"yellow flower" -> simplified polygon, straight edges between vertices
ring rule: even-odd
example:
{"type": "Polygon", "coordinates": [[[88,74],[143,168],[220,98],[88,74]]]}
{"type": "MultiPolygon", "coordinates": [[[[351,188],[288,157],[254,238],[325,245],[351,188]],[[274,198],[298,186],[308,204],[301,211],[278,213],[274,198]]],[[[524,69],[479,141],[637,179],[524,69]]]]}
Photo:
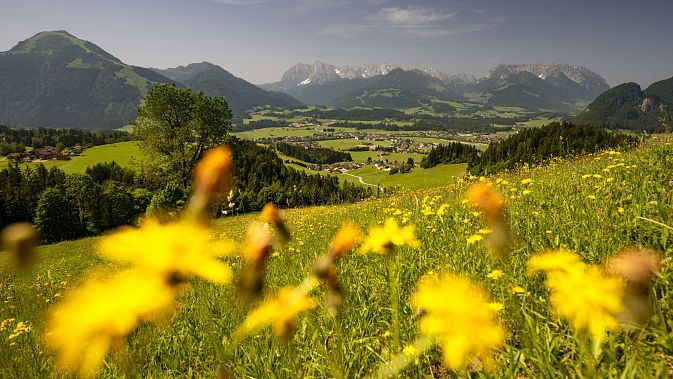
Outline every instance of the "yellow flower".
{"type": "Polygon", "coordinates": [[[337,258],[341,257],[345,253],[353,248],[359,239],[361,234],[360,229],[356,227],[349,223],[344,223],[340,228],[332,239],[330,246],[330,250],[332,255],[337,258]]]}
{"type": "Polygon", "coordinates": [[[504,204],[504,197],[493,188],[481,183],[477,183],[469,187],[466,194],[466,198],[471,205],[487,217],[493,219],[497,217],[501,214],[504,204]]]}
{"type": "Polygon", "coordinates": [[[616,329],[619,325],[615,316],[623,310],[622,297],[624,285],[619,279],[606,276],[599,267],[589,266],[582,270],[574,270],[548,273],[546,284],[551,292],[550,299],[558,315],[569,320],[575,329],[587,331],[595,341],[600,341],[604,338],[607,331],[616,329]]]}
{"type": "Polygon", "coordinates": [[[497,280],[501,278],[505,275],[503,271],[499,269],[495,269],[497,270],[494,270],[487,275],[487,278],[495,280],[497,280]]]}
{"type": "Polygon", "coordinates": [[[478,234],[487,235],[487,234],[491,234],[493,231],[492,229],[486,228],[481,228],[483,229],[479,229],[478,234]]]}
{"type": "Polygon", "coordinates": [[[618,207],[617,212],[620,214],[624,214],[624,210],[625,211],[623,207],[618,207]]]}
{"type": "Polygon", "coordinates": [[[403,354],[409,356],[414,356],[418,354],[418,350],[413,346],[409,345],[410,346],[405,346],[403,349],[403,354]]]}
{"type": "Polygon", "coordinates": [[[166,277],[182,281],[193,275],[197,275],[203,278],[216,283],[228,283],[232,277],[231,269],[223,263],[216,259],[217,256],[228,254],[233,250],[233,244],[222,242],[218,244],[210,244],[211,235],[208,229],[196,223],[188,222],[176,222],[163,225],[153,220],[145,222],[140,228],[125,227],[120,229],[116,232],[103,238],[99,245],[99,253],[103,256],[117,261],[130,263],[166,277]],[[214,247],[223,248],[215,252],[214,247]]]}
{"type": "Polygon", "coordinates": [[[473,356],[481,359],[486,367],[490,369],[493,365],[491,352],[504,344],[505,336],[504,329],[498,324],[495,315],[483,290],[466,279],[458,276],[450,274],[440,278],[425,276],[421,279],[411,301],[414,306],[427,312],[420,321],[419,328],[423,334],[436,337],[442,350],[445,363],[453,369],[458,369],[464,367],[468,359],[473,356]]]}
{"type": "Polygon", "coordinates": [[[260,219],[265,222],[273,223],[277,223],[281,218],[281,213],[279,208],[272,203],[269,202],[264,205],[260,213],[260,219]]]}
{"type": "Polygon", "coordinates": [[[586,195],[587,199],[594,200],[596,199],[596,196],[592,195],[588,195],[587,197],[586,195]]]}
{"type": "Polygon", "coordinates": [[[543,271],[548,273],[553,271],[584,270],[584,264],[578,255],[571,251],[566,249],[557,249],[559,250],[548,251],[538,254],[529,259],[528,266],[528,274],[531,275],[536,272],[543,271]]]}
{"type": "Polygon", "coordinates": [[[316,305],[312,298],[308,297],[304,294],[296,291],[293,287],[283,287],[279,292],[277,297],[267,301],[254,310],[250,312],[236,333],[239,339],[252,332],[271,323],[275,334],[279,338],[287,337],[294,325],[294,321],[299,313],[313,309],[316,305]]]}
{"type": "Polygon", "coordinates": [[[113,344],[122,343],[127,335],[133,331],[140,321],[155,319],[169,310],[175,296],[175,291],[163,279],[140,270],[132,270],[118,275],[109,281],[90,279],[66,296],[64,302],[51,311],[48,320],[45,337],[46,345],[57,352],[57,364],[60,369],[72,372],[77,372],[82,376],[91,376],[99,370],[108,351],[113,344]]]}
{"type": "Polygon", "coordinates": [[[9,335],[7,339],[10,340],[14,339],[20,336],[21,334],[28,333],[31,331],[31,327],[25,322],[24,321],[20,321],[15,327],[12,333],[9,335]]]}
{"type": "Polygon", "coordinates": [[[208,151],[198,163],[194,169],[194,188],[195,196],[204,196],[211,200],[221,195],[226,189],[230,187],[232,178],[232,158],[230,150],[224,146],[219,146],[208,151]]]}
{"type": "Polygon", "coordinates": [[[533,184],[533,180],[529,178],[525,178],[527,179],[522,179],[521,182],[522,185],[528,185],[533,184]]]}
{"type": "Polygon", "coordinates": [[[504,304],[497,302],[491,302],[487,304],[490,308],[492,310],[495,312],[499,312],[503,310],[504,308],[504,304]]]}
{"type": "Polygon", "coordinates": [[[445,203],[440,206],[436,212],[437,216],[442,216],[446,214],[448,212],[446,212],[449,207],[449,205],[445,203]]]}
{"type": "Polygon", "coordinates": [[[547,276],[545,284],[551,293],[550,298],[556,312],[560,316],[568,319],[576,330],[587,331],[595,342],[599,342],[604,338],[606,331],[615,329],[618,325],[616,315],[623,310],[622,297],[624,290],[624,284],[618,279],[605,275],[598,266],[589,266],[581,262],[577,255],[567,250],[559,251],[544,253],[534,257],[529,261],[528,268],[529,273],[544,271],[547,276]]]}
{"type": "Polygon", "coordinates": [[[525,294],[526,292],[524,288],[520,286],[516,285],[516,286],[511,287],[511,293],[514,294],[525,294]]]}
{"type": "Polygon", "coordinates": [[[527,190],[527,189],[523,191],[522,190],[522,195],[527,195],[533,192],[531,190],[527,190]]]}
{"type": "Polygon", "coordinates": [[[413,225],[411,225],[400,228],[394,219],[388,218],[382,227],[370,227],[369,233],[360,249],[364,252],[370,251],[386,255],[392,253],[394,248],[399,246],[406,245],[416,248],[420,246],[420,242],[416,239],[413,225]]]}
{"type": "Polygon", "coordinates": [[[467,244],[470,245],[482,240],[483,240],[484,237],[482,235],[476,234],[477,235],[473,235],[467,238],[467,244]]]}

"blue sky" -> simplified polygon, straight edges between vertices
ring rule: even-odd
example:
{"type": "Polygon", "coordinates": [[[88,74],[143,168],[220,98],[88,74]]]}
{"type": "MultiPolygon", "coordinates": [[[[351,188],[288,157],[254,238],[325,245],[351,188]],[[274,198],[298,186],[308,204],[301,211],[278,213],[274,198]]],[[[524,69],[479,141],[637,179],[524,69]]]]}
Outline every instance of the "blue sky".
{"type": "Polygon", "coordinates": [[[140,66],[165,68],[195,62],[210,61],[253,83],[278,81],[285,70],[299,61],[308,63],[318,60],[336,64],[382,63],[401,63],[421,68],[429,66],[448,73],[467,72],[481,77],[493,66],[503,63],[566,63],[588,67],[601,75],[612,85],[632,81],[644,85],[673,76],[673,0],[456,0],[432,1],[354,0],[76,0],[0,0],[0,51],[8,50],[18,42],[44,30],[65,30],[80,38],[93,42],[127,63],[140,66]]]}

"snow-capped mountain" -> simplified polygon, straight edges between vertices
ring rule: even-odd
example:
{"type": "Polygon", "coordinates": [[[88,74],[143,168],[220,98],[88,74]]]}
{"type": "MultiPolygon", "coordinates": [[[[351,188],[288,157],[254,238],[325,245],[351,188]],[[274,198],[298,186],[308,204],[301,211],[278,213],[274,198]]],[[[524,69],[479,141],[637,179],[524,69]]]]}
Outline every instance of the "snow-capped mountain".
{"type": "Polygon", "coordinates": [[[582,98],[588,98],[593,99],[610,88],[606,81],[598,74],[584,67],[565,64],[519,64],[515,65],[500,65],[490,70],[485,79],[505,79],[515,74],[523,72],[529,72],[550,83],[556,86],[572,92],[582,98]]]}
{"type": "MultiPolygon", "coordinates": [[[[277,90],[286,91],[294,87],[319,84],[324,84],[344,79],[366,79],[381,75],[386,75],[396,69],[401,69],[406,71],[415,69],[409,65],[397,64],[373,64],[351,65],[334,65],[319,61],[317,61],[312,64],[299,63],[287,70],[283,75],[279,82],[263,85],[261,87],[270,90],[277,90]]],[[[476,80],[473,76],[466,74],[447,74],[431,68],[421,70],[425,73],[443,81],[450,81],[471,82],[476,80]]]]}

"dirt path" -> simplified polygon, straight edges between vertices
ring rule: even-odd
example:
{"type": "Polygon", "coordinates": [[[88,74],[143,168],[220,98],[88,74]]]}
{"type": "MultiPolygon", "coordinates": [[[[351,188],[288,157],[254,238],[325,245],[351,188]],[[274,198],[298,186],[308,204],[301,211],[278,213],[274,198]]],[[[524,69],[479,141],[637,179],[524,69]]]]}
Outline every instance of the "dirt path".
{"type": "Polygon", "coordinates": [[[367,185],[368,186],[377,187],[381,189],[383,189],[383,188],[376,185],[364,182],[364,180],[359,176],[347,173],[342,173],[345,175],[346,175],[357,178],[361,184],[367,185]]]}

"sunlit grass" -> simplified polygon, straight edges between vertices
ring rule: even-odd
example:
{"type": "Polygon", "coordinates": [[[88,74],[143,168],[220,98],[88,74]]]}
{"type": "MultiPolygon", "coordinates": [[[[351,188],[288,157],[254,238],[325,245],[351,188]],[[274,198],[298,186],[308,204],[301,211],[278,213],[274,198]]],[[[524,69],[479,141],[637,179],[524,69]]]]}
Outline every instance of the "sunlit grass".
{"type": "MultiPolygon", "coordinates": [[[[671,257],[673,253],[673,231],[649,220],[673,226],[673,145],[662,144],[623,154],[603,154],[570,160],[495,178],[483,178],[505,195],[504,217],[513,237],[510,253],[501,259],[490,255],[484,239],[468,243],[473,235],[489,235],[483,218],[462,201],[468,184],[480,178],[446,179],[446,186],[425,190],[403,191],[389,197],[348,205],[290,209],[284,214],[294,239],[270,258],[265,278],[269,294],[284,286],[301,284],[316,258],[322,255],[340,224],[346,219],[364,230],[392,216],[401,225],[414,225],[420,249],[401,247],[396,256],[399,269],[399,335],[403,347],[420,337],[416,326],[419,316],[409,302],[420,278],[428,272],[461,274],[482,285],[490,298],[503,306],[497,317],[506,330],[506,345],[495,356],[495,377],[621,377],[659,377],[670,375],[673,364],[673,304],[671,257]],[[580,353],[583,349],[568,323],[555,317],[541,276],[527,276],[526,264],[531,255],[547,249],[567,248],[577,253],[586,264],[603,264],[609,256],[626,247],[645,247],[661,252],[665,264],[654,279],[655,315],[642,331],[609,333],[595,362],[580,353]]],[[[276,341],[271,330],[265,329],[236,344],[231,335],[246,315],[235,300],[237,289],[197,280],[181,297],[179,311],[166,326],[143,325],[128,338],[128,346],[108,358],[102,376],[119,377],[214,376],[223,364],[236,377],[360,377],[368,375],[400,353],[392,350],[389,286],[385,256],[352,254],[343,257],[337,267],[346,302],[338,318],[331,317],[321,303],[315,310],[299,318],[295,337],[288,344],[276,341]]],[[[7,257],[0,253],[0,265],[5,269],[0,279],[0,322],[10,318],[28,323],[30,331],[8,341],[9,329],[0,331],[0,373],[1,378],[54,377],[53,360],[42,345],[43,314],[92,268],[104,276],[120,268],[92,254],[97,239],[93,238],[40,247],[35,269],[19,276],[8,271],[7,257]]],[[[409,377],[448,376],[453,372],[443,363],[440,349],[432,349],[414,359],[401,375],[409,377]]],[[[253,214],[215,220],[214,233],[241,241],[247,225],[258,216],[253,214]]],[[[244,262],[237,258],[227,259],[238,276],[244,262]]]]}

